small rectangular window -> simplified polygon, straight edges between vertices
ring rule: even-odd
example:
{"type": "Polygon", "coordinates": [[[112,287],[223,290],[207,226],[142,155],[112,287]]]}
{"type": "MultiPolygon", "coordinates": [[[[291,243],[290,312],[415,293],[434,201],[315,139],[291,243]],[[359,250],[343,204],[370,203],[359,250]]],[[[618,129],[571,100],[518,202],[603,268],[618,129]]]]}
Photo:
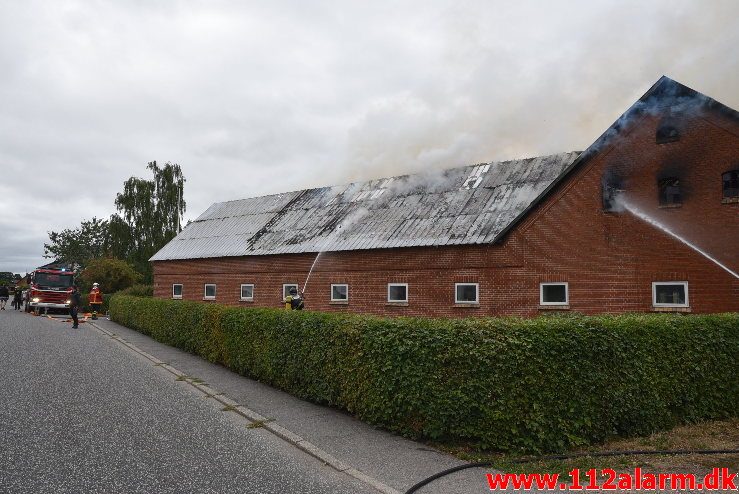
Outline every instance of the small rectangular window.
{"type": "Polygon", "coordinates": [[[689,307],[688,290],[688,282],[652,282],[653,304],[654,307],[689,307]]]}
{"type": "Polygon", "coordinates": [[[408,302],[408,283],[388,283],[388,302],[408,302]]]}
{"type": "Polygon", "coordinates": [[[245,301],[252,301],[253,297],[254,285],[252,284],[241,284],[240,293],[240,300],[245,301]]]}
{"type": "Polygon", "coordinates": [[[335,302],[340,301],[348,301],[348,284],[331,284],[331,301],[335,302]]]}
{"type": "Polygon", "coordinates": [[[568,292],[568,283],[564,282],[557,283],[540,283],[540,305],[569,305],[568,292]]]}
{"type": "Polygon", "coordinates": [[[455,283],[455,303],[460,304],[475,304],[479,303],[479,283],[455,283]]]}
{"type": "Polygon", "coordinates": [[[678,141],[680,140],[680,133],[674,123],[667,120],[663,120],[660,125],[656,132],[656,144],[663,144],[678,141]]]}
{"type": "Polygon", "coordinates": [[[602,190],[602,202],[603,210],[606,212],[616,213],[623,212],[623,207],[619,199],[624,187],[622,179],[611,173],[603,177],[602,190]]]}
{"type": "Polygon", "coordinates": [[[216,297],[216,284],[205,284],[204,287],[204,299],[215,299],[216,297]]]}
{"type": "Polygon", "coordinates": [[[172,287],[172,298],[177,299],[181,299],[182,297],[183,289],[183,285],[181,284],[173,284],[172,287]]]}
{"type": "Polygon", "coordinates": [[[660,180],[658,184],[659,192],[659,206],[678,206],[682,204],[682,198],[680,184],[680,179],[672,177],[670,178],[665,178],[660,180]]]}
{"type": "Polygon", "coordinates": [[[299,291],[298,284],[283,284],[283,300],[284,300],[290,295],[290,291],[293,287],[296,291],[299,291]]]}
{"type": "Polygon", "coordinates": [[[739,170],[732,170],[722,174],[723,199],[730,199],[739,198],[739,170]]]}

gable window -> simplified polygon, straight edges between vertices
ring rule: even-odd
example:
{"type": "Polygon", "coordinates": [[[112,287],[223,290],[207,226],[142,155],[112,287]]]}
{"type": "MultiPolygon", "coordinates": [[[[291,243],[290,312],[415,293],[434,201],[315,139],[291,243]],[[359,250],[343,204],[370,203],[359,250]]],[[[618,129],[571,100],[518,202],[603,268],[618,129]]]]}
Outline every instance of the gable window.
{"type": "Polygon", "coordinates": [[[240,301],[253,301],[254,284],[241,284],[240,291],[240,301]]]}
{"type": "Polygon", "coordinates": [[[688,290],[688,282],[652,282],[653,307],[689,307],[688,290]]]}
{"type": "Polygon", "coordinates": [[[723,199],[728,200],[725,202],[732,202],[739,201],[739,169],[726,172],[722,174],[722,179],[723,199]]]}
{"type": "Polygon", "coordinates": [[[672,177],[661,179],[658,184],[659,188],[659,205],[664,207],[677,206],[682,205],[682,198],[680,186],[680,180],[677,178],[672,177]]]}
{"type": "Polygon", "coordinates": [[[540,283],[540,305],[559,306],[564,306],[569,304],[568,291],[568,282],[557,282],[555,283],[540,283]]]}
{"type": "Polygon", "coordinates": [[[216,298],[216,284],[205,284],[204,287],[204,296],[203,298],[207,300],[212,300],[216,298]]]}
{"type": "Polygon", "coordinates": [[[408,283],[388,283],[388,296],[387,301],[393,303],[408,303],[408,283]]]}
{"type": "Polygon", "coordinates": [[[455,283],[455,304],[479,304],[479,283],[455,283]]]}
{"type": "Polygon", "coordinates": [[[331,284],[331,302],[344,302],[348,301],[348,284],[331,284]]]}
{"type": "Polygon", "coordinates": [[[299,288],[298,284],[283,284],[283,300],[287,299],[288,296],[290,296],[290,291],[293,287],[294,288],[298,291],[299,294],[299,288]]]}
{"type": "Polygon", "coordinates": [[[172,287],[172,298],[175,299],[180,299],[182,298],[183,290],[183,285],[181,284],[173,284],[172,287]]]}
{"type": "Polygon", "coordinates": [[[680,134],[675,124],[669,121],[662,121],[659,126],[656,132],[656,143],[661,144],[673,142],[680,140],[680,134]]]}
{"type": "Polygon", "coordinates": [[[623,211],[623,207],[618,200],[619,196],[624,188],[621,178],[610,173],[604,177],[602,184],[602,206],[604,211],[617,213],[623,211]]]}

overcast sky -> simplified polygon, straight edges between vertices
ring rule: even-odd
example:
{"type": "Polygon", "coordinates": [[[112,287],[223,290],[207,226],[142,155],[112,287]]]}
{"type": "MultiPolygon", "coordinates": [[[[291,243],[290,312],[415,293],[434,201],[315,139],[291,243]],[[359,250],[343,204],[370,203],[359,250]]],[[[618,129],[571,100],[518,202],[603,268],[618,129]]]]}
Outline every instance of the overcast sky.
{"type": "Polygon", "coordinates": [[[148,178],[147,161],[180,163],[186,178],[187,218],[194,219],[213,202],[469,164],[584,149],[663,74],[739,109],[739,1],[496,1],[430,0],[408,1],[188,1],[132,0],[128,1],[0,0],[0,271],[24,272],[40,265],[48,231],[77,227],[82,220],[113,214],[115,195],[132,174],[148,178]]]}

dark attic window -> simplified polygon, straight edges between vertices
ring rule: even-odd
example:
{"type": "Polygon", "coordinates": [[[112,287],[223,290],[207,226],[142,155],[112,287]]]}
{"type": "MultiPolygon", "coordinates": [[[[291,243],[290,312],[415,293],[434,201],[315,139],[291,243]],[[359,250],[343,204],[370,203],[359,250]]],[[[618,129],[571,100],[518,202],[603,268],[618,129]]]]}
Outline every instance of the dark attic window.
{"type": "Polygon", "coordinates": [[[723,193],[723,199],[729,202],[739,202],[739,169],[722,173],[723,193]]]}
{"type": "Polygon", "coordinates": [[[603,210],[607,212],[620,212],[623,208],[619,205],[618,198],[619,194],[623,191],[623,185],[620,179],[615,177],[611,177],[602,184],[602,202],[603,210]]]}
{"type": "Polygon", "coordinates": [[[659,124],[656,134],[656,143],[661,144],[673,142],[680,140],[680,135],[678,129],[673,123],[664,121],[659,124]]]}
{"type": "Polygon", "coordinates": [[[663,207],[669,207],[680,206],[682,203],[682,197],[680,189],[680,180],[677,178],[672,177],[668,178],[665,178],[659,181],[659,205],[663,207]]]}

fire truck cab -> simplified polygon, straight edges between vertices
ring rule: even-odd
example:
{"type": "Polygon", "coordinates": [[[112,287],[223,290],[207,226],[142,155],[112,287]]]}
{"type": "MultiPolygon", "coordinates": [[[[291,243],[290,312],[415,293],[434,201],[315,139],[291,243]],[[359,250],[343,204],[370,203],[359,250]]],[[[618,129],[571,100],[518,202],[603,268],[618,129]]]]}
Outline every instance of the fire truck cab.
{"type": "Polygon", "coordinates": [[[38,315],[41,311],[47,312],[51,309],[64,310],[69,310],[70,299],[74,282],[75,273],[73,269],[64,265],[50,264],[36,269],[31,274],[26,309],[27,312],[35,311],[38,315]]]}

